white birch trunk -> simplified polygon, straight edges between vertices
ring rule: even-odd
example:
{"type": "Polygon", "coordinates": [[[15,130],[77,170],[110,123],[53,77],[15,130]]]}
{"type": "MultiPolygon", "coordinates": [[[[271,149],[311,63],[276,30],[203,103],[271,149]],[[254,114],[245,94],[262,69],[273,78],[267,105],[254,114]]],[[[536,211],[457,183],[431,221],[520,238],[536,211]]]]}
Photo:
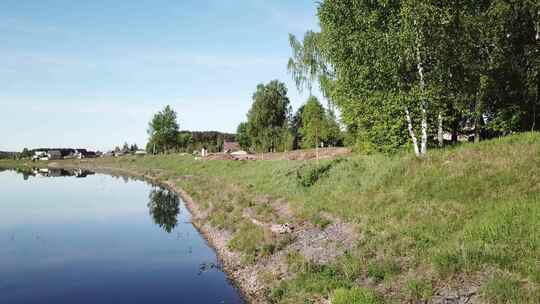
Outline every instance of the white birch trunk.
{"type": "Polygon", "coordinates": [[[414,151],[414,152],[417,157],[421,157],[418,145],[418,141],[413,129],[411,117],[409,111],[407,107],[406,106],[405,110],[408,127],[408,131],[413,143],[414,151]]]}
{"type": "MultiPolygon", "coordinates": [[[[530,131],[535,131],[536,125],[536,108],[540,100],[540,73],[537,69],[536,81],[537,79],[536,98],[533,108],[533,119],[532,130],[530,131]]],[[[536,33],[535,38],[536,42],[537,46],[540,41],[540,21],[537,21],[536,26],[536,33]]],[[[540,10],[538,11],[537,12],[537,20],[539,20],[540,18],[540,10]]]]}
{"type": "MultiPolygon", "coordinates": [[[[420,156],[424,157],[427,152],[427,126],[428,128],[427,121],[427,103],[422,96],[421,107],[422,116],[421,119],[421,141],[420,156]]],[[[420,89],[422,94],[424,93],[425,87],[424,69],[420,53],[420,40],[418,31],[417,26],[416,17],[414,17],[414,24],[416,31],[416,48],[417,66],[417,70],[419,75],[420,81],[420,89]]]]}
{"type": "Polygon", "coordinates": [[[427,152],[427,139],[428,141],[427,130],[428,127],[427,122],[427,113],[426,108],[423,104],[422,108],[422,112],[421,131],[422,135],[421,140],[421,150],[420,152],[422,157],[426,156],[427,152]]]}
{"type": "Polygon", "coordinates": [[[443,117],[441,112],[439,112],[438,115],[438,141],[439,147],[443,147],[444,143],[443,130],[443,117]]]}
{"type": "Polygon", "coordinates": [[[319,144],[318,139],[319,141],[318,136],[318,128],[316,128],[316,154],[317,166],[319,163],[319,153],[318,149],[319,144]]]}

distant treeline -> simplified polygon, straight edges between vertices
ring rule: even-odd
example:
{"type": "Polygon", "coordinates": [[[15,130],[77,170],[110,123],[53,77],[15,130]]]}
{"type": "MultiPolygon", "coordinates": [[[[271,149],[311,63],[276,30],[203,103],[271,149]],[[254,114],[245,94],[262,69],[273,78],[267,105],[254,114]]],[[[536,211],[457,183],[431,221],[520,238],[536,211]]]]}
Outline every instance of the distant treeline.
{"type": "Polygon", "coordinates": [[[0,151],[0,159],[16,159],[18,157],[19,153],[15,152],[8,152],[0,151]]]}
{"type": "Polygon", "coordinates": [[[204,147],[211,152],[218,152],[222,150],[224,142],[231,142],[236,140],[235,134],[223,133],[216,131],[192,131],[184,130],[179,132],[178,137],[179,139],[177,147],[178,150],[184,152],[191,152],[202,149],[204,147]]]}
{"type": "Polygon", "coordinates": [[[180,131],[177,119],[177,114],[170,106],[166,106],[163,110],[155,114],[152,120],[149,124],[149,128],[148,132],[150,136],[146,149],[147,152],[152,153],[184,152],[191,153],[205,148],[210,152],[218,152],[222,150],[224,141],[236,141],[235,134],[222,133],[217,131],[190,131],[186,130],[180,131]]]}

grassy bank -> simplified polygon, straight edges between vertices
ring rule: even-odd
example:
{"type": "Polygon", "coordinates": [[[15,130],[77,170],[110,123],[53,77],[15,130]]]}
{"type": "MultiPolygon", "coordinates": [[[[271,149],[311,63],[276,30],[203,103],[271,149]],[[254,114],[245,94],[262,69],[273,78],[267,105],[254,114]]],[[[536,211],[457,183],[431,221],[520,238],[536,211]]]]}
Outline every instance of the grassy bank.
{"type": "MultiPolygon", "coordinates": [[[[338,219],[352,225],[358,234],[354,247],[327,264],[311,261],[298,252],[288,251],[284,258],[289,274],[284,280],[277,280],[271,272],[258,274],[270,286],[265,301],[277,303],[308,303],[331,299],[335,303],[380,303],[437,301],[448,289],[469,292],[476,300],[491,303],[539,303],[540,296],[540,135],[528,133],[434,152],[424,162],[409,156],[359,155],[319,162],[289,161],[203,161],[180,155],[114,158],[80,163],[84,165],[120,168],[153,174],[161,179],[174,181],[188,192],[209,214],[209,222],[214,226],[231,231],[233,235],[228,247],[243,254],[245,265],[253,264],[277,254],[296,241],[281,235],[274,235],[245,219],[245,210],[250,209],[257,220],[277,223],[290,222],[294,223],[309,222],[323,230],[338,219]],[[290,212],[278,209],[285,202],[290,212]]],[[[0,162],[0,166],[9,166],[8,162],[0,162]]]]}

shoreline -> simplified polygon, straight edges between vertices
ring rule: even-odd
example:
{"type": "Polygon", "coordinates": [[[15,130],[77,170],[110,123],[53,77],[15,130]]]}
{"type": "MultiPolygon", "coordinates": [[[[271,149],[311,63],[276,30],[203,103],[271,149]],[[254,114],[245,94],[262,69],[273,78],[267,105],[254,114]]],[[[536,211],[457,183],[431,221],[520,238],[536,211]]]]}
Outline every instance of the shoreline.
{"type": "MultiPolygon", "coordinates": [[[[28,163],[19,164],[21,168],[33,165],[43,168],[70,169],[86,169],[98,173],[116,176],[124,176],[144,181],[161,186],[175,192],[184,202],[191,215],[192,223],[195,228],[215,252],[224,273],[246,303],[256,304],[269,303],[272,289],[277,287],[282,280],[288,280],[296,276],[296,271],[289,269],[289,255],[300,256],[305,263],[311,263],[315,265],[326,265],[330,264],[354,248],[354,242],[359,236],[354,227],[329,214],[323,215],[332,221],[323,228],[316,226],[307,220],[295,217],[289,207],[287,202],[283,200],[276,200],[271,203],[265,201],[266,196],[260,197],[261,201],[255,204],[270,204],[280,216],[286,216],[287,220],[286,224],[281,224],[272,220],[258,220],[250,207],[243,209],[242,219],[267,233],[284,241],[282,247],[266,256],[260,258],[255,261],[246,263],[244,252],[234,250],[229,248],[229,242],[239,236],[238,232],[216,227],[210,224],[213,210],[205,210],[193,198],[190,194],[177,184],[183,177],[178,175],[170,175],[168,170],[131,167],[112,166],[93,161],[66,161],[61,160],[45,163],[32,164],[28,163]]],[[[312,303],[321,304],[331,303],[330,299],[317,296],[312,303]]]]}
{"type": "Polygon", "coordinates": [[[0,161],[0,168],[62,167],[87,169],[119,176],[129,176],[165,186],[181,196],[193,216],[193,224],[217,253],[224,271],[248,303],[303,303],[306,299],[315,304],[350,303],[359,296],[373,299],[372,303],[482,303],[502,299],[523,303],[539,303],[540,293],[536,248],[540,243],[537,237],[540,227],[534,215],[540,213],[538,198],[540,179],[539,174],[540,133],[526,133],[486,142],[432,153],[428,161],[419,162],[411,156],[355,155],[345,159],[327,160],[317,167],[316,163],[285,161],[205,161],[178,154],[142,157],[134,156],[111,158],[33,163],[23,160],[0,161]],[[494,286],[514,286],[502,295],[494,286]],[[492,253],[509,263],[502,264],[490,258],[492,253]],[[506,234],[504,238],[493,232],[494,227],[506,234]],[[517,218],[517,225],[509,226],[517,218]],[[478,255],[485,251],[491,255],[478,255]]]}
{"type": "Polygon", "coordinates": [[[171,190],[181,198],[191,215],[191,222],[195,228],[208,244],[215,252],[223,271],[227,278],[238,291],[243,301],[250,304],[265,303],[263,297],[260,293],[262,286],[256,282],[256,277],[251,283],[242,278],[249,274],[246,269],[242,269],[240,262],[240,256],[236,253],[227,248],[227,233],[201,221],[204,216],[203,212],[199,208],[197,204],[189,194],[183,189],[170,180],[160,180],[160,178],[149,174],[127,169],[119,168],[105,167],[83,164],[74,165],[66,164],[59,164],[54,162],[47,164],[48,168],[83,168],[99,173],[111,175],[116,174],[143,180],[171,190]]]}

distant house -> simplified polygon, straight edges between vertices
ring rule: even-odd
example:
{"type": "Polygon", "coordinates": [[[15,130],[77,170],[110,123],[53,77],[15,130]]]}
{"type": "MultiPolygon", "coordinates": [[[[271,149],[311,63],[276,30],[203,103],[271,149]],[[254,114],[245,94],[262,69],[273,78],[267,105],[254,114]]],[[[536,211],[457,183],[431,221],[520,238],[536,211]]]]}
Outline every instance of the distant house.
{"type": "Polygon", "coordinates": [[[57,150],[51,150],[47,152],[47,160],[55,160],[62,159],[62,155],[61,151],[57,150]]]}
{"type": "Polygon", "coordinates": [[[134,154],[138,156],[142,156],[147,155],[147,152],[144,150],[137,150],[134,154]]]}
{"type": "Polygon", "coordinates": [[[34,151],[34,156],[33,154],[32,159],[33,161],[40,160],[48,160],[47,152],[45,151],[34,151]]]}
{"type": "Polygon", "coordinates": [[[92,151],[89,151],[85,149],[79,149],[78,152],[79,152],[81,156],[80,158],[96,158],[97,156],[96,152],[92,151]]]}
{"type": "Polygon", "coordinates": [[[241,150],[241,148],[238,142],[231,142],[225,141],[223,144],[223,152],[226,153],[231,153],[236,152],[241,150]]]}
{"type": "Polygon", "coordinates": [[[41,148],[33,150],[32,160],[41,160],[45,161],[49,160],[70,159],[94,158],[97,157],[96,152],[86,150],[86,149],[61,148],[60,148],[41,148]]]}

